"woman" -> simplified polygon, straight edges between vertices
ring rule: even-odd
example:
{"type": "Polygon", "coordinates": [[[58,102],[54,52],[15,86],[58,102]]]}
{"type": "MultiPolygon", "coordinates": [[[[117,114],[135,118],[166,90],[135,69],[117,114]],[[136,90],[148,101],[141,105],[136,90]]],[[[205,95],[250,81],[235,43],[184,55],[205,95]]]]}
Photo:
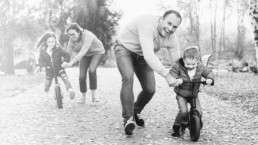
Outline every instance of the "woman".
{"type": "Polygon", "coordinates": [[[91,32],[82,28],[76,23],[71,23],[67,28],[65,31],[68,36],[70,37],[67,48],[68,52],[72,55],[75,55],[72,60],[68,63],[63,64],[63,67],[70,67],[74,64],[79,61],[79,79],[80,91],[82,94],[81,103],[85,103],[86,98],[87,86],[87,81],[86,83],[87,76],[87,72],[89,69],[89,83],[93,102],[99,102],[96,98],[97,81],[97,77],[96,70],[101,61],[104,56],[105,52],[105,50],[101,41],[91,32]]]}

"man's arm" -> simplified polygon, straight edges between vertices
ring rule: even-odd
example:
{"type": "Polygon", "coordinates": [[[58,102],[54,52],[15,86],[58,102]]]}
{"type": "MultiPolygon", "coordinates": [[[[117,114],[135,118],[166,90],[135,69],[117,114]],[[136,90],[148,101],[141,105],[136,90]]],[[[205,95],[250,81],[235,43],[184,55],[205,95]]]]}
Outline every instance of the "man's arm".
{"type": "Polygon", "coordinates": [[[143,54],[144,58],[150,67],[156,72],[162,76],[165,77],[168,75],[169,71],[169,70],[165,68],[157,56],[154,52],[154,48],[153,35],[154,32],[144,24],[141,24],[138,28],[139,39],[143,54]]]}
{"type": "Polygon", "coordinates": [[[169,72],[174,78],[179,79],[180,78],[179,73],[180,75],[180,67],[176,62],[171,68],[169,71],[169,72]]]}

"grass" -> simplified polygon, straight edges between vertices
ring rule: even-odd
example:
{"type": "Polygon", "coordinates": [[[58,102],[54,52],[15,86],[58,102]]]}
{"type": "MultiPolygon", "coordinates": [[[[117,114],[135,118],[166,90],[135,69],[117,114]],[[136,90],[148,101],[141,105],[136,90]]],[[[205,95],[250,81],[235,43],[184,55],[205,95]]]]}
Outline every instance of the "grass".
{"type": "Polygon", "coordinates": [[[0,97],[12,97],[17,95],[25,91],[30,88],[43,82],[44,80],[44,73],[29,74],[25,71],[27,70],[15,70],[16,74],[17,75],[4,75],[0,76],[0,97]]]}
{"type": "Polygon", "coordinates": [[[258,93],[258,75],[254,75],[253,73],[234,73],[230,74],[226,73],[223,73],[218,75],[215,80],[215,85],[212,87],[204,87],[203,90],[208,94],[217,97],[222,100],[228,101],[241,108],[250,112],[258,115],[258,97],[257,99],[258,93]]]}

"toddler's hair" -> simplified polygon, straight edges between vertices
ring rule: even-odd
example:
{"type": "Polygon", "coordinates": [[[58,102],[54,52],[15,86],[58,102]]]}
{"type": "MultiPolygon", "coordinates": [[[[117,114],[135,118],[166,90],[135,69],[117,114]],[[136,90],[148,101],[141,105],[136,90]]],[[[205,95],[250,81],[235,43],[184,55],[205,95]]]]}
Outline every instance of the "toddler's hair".
{"type": "Polygon", "coordinates": [[[199,50],[197,46],[188,46],[190,47],[186,47],[184,50],[183,55],[183,59],[190,58],[191,59],[195,59],[199,60],[200,59],[200,55],[199,50]]]}

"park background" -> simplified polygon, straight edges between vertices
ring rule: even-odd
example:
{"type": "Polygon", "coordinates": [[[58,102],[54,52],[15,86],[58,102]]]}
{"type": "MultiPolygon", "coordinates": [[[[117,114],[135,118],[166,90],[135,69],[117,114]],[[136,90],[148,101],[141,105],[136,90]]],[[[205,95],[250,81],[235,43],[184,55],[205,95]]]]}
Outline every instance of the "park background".
{"type": "MultiPolygon", "coordinates": [[[[0,31],[2,38],[0,42],[0,70],[5,73],[10,74],[15,74],[14,68],[22,68],[20,63],[24,63],[33,54],[38,58],[38,50],[35,45],[39,37],[46,31],[54,31],[58,36],[61,45],[65,50],[68,39],[68,36],[64,34],[65,27],[71,22],[78,22],[82,27],[91,31],[99,37],[108,51],[106,57],[107,60],[106,65],[114,66],[114,56],[112,51],[112,47],[118,33],[125,25],[129,21],[137,15],[146,14],[162,15],[165,10],[172,9],[178,10],[181,14],[183,19],[182,23],[176,32],[180,42],[181,50],[189,45],[196,45],[200,47],[202,55],[213,54],[213,65],[221,64],[226,65],[231,64],[237,67],[241,67],[247,62],[252,66],[256,66],[254,35],[251,23],[253,19],[250,13],[250,2],[246,1],[221,0],[217,1],[213,0],[206,1],[202,0],[179,0],[175,1],[169,0],[130,0],[65,0],[49,0],[45,1],[41,0],[34,0],[30,1],[22,0],[18,1],[12,0],[2,0],[0,3],[1,10],[0,11],[1,16],[0,31]]],[[[169,63],[166,50],[162,50],[158,54],[161,60],[165,63],[169,63]]]]}

